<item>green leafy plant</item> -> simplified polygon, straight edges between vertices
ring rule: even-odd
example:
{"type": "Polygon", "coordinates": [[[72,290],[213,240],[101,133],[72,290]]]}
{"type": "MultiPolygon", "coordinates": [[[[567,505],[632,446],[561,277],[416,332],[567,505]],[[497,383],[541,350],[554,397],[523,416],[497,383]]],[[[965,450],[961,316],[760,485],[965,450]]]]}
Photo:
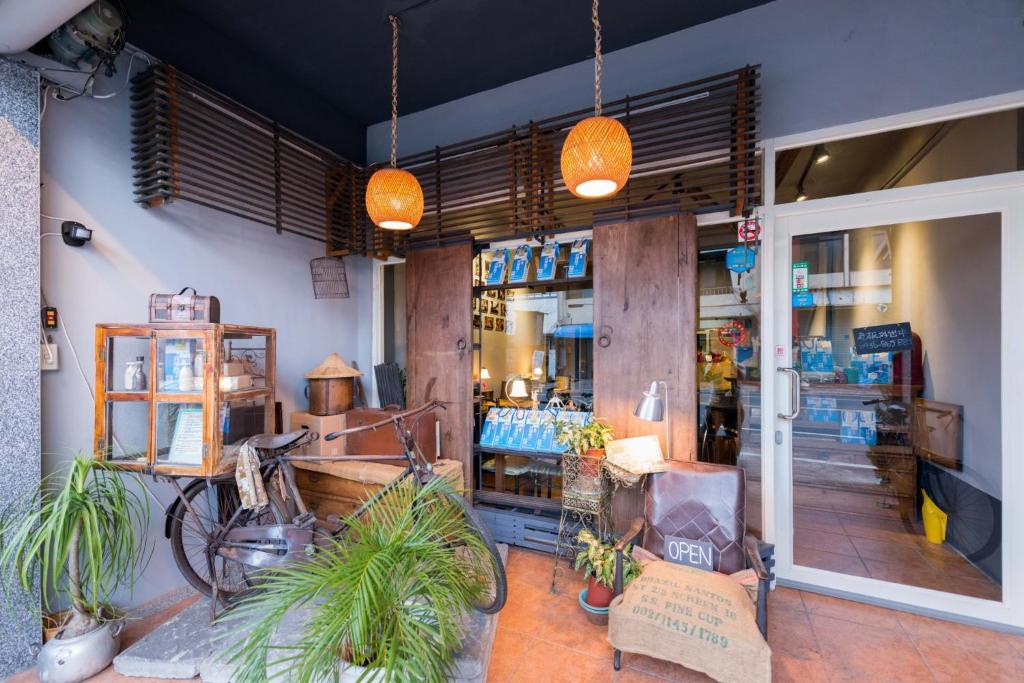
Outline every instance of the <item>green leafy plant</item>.
{"type": "Polygon", "coordinates": [[[482,578],[490,560],[485,547],[453,497],[458,495],[447,481],[438,477],[421,488],[408,483],[398,485],[361,516],[346,518],[349,530],[346,540],[330,540],[309,561],[299,566],[270,570],[260,575],[260,591],[243,599],[224,619],[252,626],[249,635],[229,647],[224,656],[236,666],[233,680],[243,683],[267,680],[268,672],[287,669],[292,680],[304,683],[337,679],[341,659],[366,668],[359,680],[412,681],[442,681],[449,676],[462,636],[461,619],[481,597],[488,584],[482,578]],[[271,640],[287,614],[301,608],[309,612],[295,645],[271,646],[271,640]]]}
{"type": "MultiPolygon", "coordinates": [[[[576,570],[584,569],[584,578],[594,577],[597,582],[610,588],[614,587],[615,569],[615,554],[614,545],[601,542],[590,530],[584,529],[577,534],[576,541],[582,546],[577,554],[574,566],[576,570]]],[[[623,554],[623,586],[627,585],[641,573],[642,567],[631,555],[632,546],[625,546],[623,554]]]]}
{"type": "Polygon", "coordinates": [[[572,453],[583,454],[592,449],[604,449],[613,439],[613,427],[597,417],[584,425],[564,420],[556,420],[555,425],[555,439],[557,443],[567,446],[572,453]]]}
{"type": "Polygon", "coordinates": [[[43,479],[38,490],[39,504],[33,495],[6,509],[0,517],[0,575],[5,586],[19,585],[27,591],[32,591],[38,578],[46,609],[51,609],[51,598],[66,595],[70,602],[71,617],[64,630],[65,638],[89,632],[110,616],[108,607],[116,590],[124,586],[133,587],[149,556],[145,535],[150,513],[148,500],[127,486],[126,480],[138,479],[137,475],[119,472],[109,465],[78,454],[70,463],[62,482],[55,474],[43,479]],[[57,592],[51,596],[50,586],[57,592]]]}

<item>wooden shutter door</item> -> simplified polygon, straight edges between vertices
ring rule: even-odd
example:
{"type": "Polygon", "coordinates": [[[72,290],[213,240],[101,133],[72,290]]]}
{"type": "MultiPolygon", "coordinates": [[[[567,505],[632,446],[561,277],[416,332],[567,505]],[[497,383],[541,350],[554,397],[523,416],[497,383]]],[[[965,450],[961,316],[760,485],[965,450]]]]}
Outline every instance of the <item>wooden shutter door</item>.
{"type": "MultiPolygon", "coordinates": [[[[692,213],[643,219],[594,227],[594,292],[595,304],[594,337],[594,381],[595,415],[610,421],[618,438],[657,434],[667,458],[692,461],[696,456],[697,406],[696,369],[697,282],[697,225],[692,213]],[[651,382],[659,379],[667,381],[674,453],[667,453],[664,422],[656,423],[642,421],[632,415],[637,403],[651,382]]],[[[616,529],[621,529],[642,512],[642,499],[637,490],[620,490],[612,504],[616,529]]]]}
{"type": "Polygon", "coordinates": [[[462,461],[466,487],[471,488],[471,476],[473,425],[472,402],[472,247],[469,243],[447,247],[410,250],[406,259],[407,373],[407,403],[410,408],[422,405],[430,379],[436,379],[431,396],[449,403],[448,408],[438,414],[441,425],[441,453],[444,458],[462,461]]]}

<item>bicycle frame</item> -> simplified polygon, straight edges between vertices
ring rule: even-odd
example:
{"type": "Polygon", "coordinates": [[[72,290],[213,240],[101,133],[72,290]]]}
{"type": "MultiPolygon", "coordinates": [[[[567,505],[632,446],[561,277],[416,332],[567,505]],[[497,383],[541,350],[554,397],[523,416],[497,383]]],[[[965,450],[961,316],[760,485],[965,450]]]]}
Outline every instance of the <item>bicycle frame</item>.
{"type": "MultiPolygon", "coordinates": [[[[213,577],[213,554],[253,568],[279,567],[292,564],[314,554],[317,539],[326,536],[336,539],[344,534],[348,527],[342,520],[329,534],[316,534],[317,519],[306,508],[295,480],[293,462],[340,462],[405,461],[404,471],[361,505],[352,515],[359,516],[409,477],[414,476],[419,484],[425,484],[436,476],[415,440],[413,432],[420,419],[433,409],[446,407],[440,401],[432,401],[421,407],[395,415],[376,423],[326,435],[327,440],[393,425],[404,453],[396,455],[319,456],[289,455],[290,451],[313,440],[298,440],[272,453],[271,457],[261,460],[261,479],[270,483],[279,472],[283,499],[275,499],[277,509],[283,512],[288,509],[285,500],[294,500],[298,514],[291,519],[277,519],[275,524],[248,526],[239,523],[244,516],[254,512],[238,506],[226,522],[218,523],[208,539],[208,569],[213,577]],[[417,416],[411,427],[407,429],[406,418],[417,416]]],[[[202,528],[201,517],[195,510],[176,480],[169,478],[176,490],[178,501],[202,528]]],[[[275,497],[279,492],[268,490],[268,496],[275,497]]]]}

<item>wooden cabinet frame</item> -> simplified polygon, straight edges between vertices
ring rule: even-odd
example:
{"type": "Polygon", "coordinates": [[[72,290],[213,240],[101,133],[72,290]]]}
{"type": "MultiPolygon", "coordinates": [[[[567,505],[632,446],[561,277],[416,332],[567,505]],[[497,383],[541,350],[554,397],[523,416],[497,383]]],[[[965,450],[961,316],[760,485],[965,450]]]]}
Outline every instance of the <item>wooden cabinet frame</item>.
{"type": "Polygon", "coordinates": [[[146,402],[147,406],[146,441],[146,461],[111,461],[123,469],[175,476],[211,476],[224,472],[218,423],[223,405],[230,401],[264,399],[264,432],[274,432],[274,414],[276,359],[276,330],[270,328],[225,324],[196,324],[162,323],[140,325],[107,323],[96,325],[95,340],[96,370],[94,416],[94,458],[107,461],[109,443],[114,439],[108,403],[146,402]],[[201,404],[203,408],[203,454],[201,464],[163,463],[158,461],[157,444],[157,412],[160,404],[201,404]],[[195,392],[168,392],[159,390],[158,365],[158,349],[160,339],[202,339],[205,355],[202,390],[195,392]],[[225,355],[224,342],[234,336],[260,336],[266,339],[264,368],[265,376],[264,386],[236,391],[221,391],[220,382],[225,355]],[[114,391],[110,385],[113,356],[113,338],[133,338],[148,339],[147,388],[143,392],[114,391]]]}

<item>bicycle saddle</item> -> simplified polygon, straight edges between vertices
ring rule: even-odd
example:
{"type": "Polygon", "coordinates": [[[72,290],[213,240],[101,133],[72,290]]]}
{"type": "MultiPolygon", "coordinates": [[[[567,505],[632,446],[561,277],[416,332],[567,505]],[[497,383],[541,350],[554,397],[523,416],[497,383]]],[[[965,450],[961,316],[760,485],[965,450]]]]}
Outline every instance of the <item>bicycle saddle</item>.
{"type": "Polygon", "coordinates": [[[249,438],[247,442],[255,448],[262,450],[276,450],[288,447],[297,442],[308,434],[310,430],[301,429],[296,431],[284,434],[263,433],[249,438]]]}

